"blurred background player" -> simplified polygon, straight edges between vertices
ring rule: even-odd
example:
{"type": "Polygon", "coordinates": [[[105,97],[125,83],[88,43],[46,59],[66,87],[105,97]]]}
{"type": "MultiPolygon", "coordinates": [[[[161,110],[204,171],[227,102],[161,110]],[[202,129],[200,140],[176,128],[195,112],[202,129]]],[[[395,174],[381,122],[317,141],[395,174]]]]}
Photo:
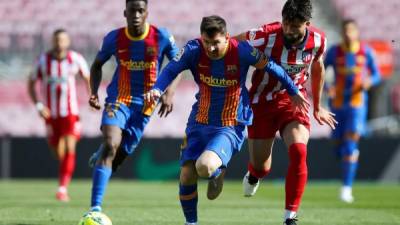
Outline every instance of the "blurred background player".
{"type": "MultiPolygon", "coordinates": [[[[143,100],[143,94],[150,90],[155,82],[165,55],[171,60],[179,51],[175,44],[173,36],[165,29],[156,27],[147,23],[148,10],[147,0],[126,0],[126,8],[123,14],[126,18],[127,26],[112,31],[105,36],[102,46],[91,68],[91,96],[88,103],[95,109],[100,109],[100,105],[97,92],[102,78],[102,67],[111,56],[115,57],[117,65],[113,78],[107,89],[107,96],[103,113],[101,125],[103,136],[103,144],[90,160],[96,164],[93,173],[93,179],[91,205],[91,211],[101,211],[101,206],[106,187],[113,171],[120,165],[127,156],[133,153],[143,134],[144,130],[156,105],[147,105],[143,100]]],[[[172,94],[167,92],[163,100],[160,115],[167,114],[172,110],[171,103],[172,94]]]]}
{"type": "MultiPolygon", "coordinates": [[[[307,152],[307,145],[310,133],[310,119],[308,113],[293,110],[292,104],[286,91],[278,80],[261,70],[256,70],[253,75],[250,96],[254,117],[253,123],[249,128],[249,151],[250,161],[248,165],[248,171],[243,180],[244,195],[249,197],[254,195],[259,185],[259,180],[270,172],[272,159],[272,149],[276,133],[278,130],[288,148],[289,160],[289,165],[285,183],[286,200],[284,218],[284,224],[291,225],[296,224],[296,216],[307,180],[308,169],[306,160],[307,152]]],[[[334,130],[336,122],[332,114],[321,106],[321,97],[324,81],[324,67],[322,57],[326,47],[326,39],[323,33],[310,25],[310,20],[312,16],[312,3],[308,0],[301,1],[293,0],[288,0],[282,8],[282,23],[278,22],[264,25],[258,29],[251,30],[238,36],[239,40],[248,40],[251,45],[261,50],[269,57],[277,61],[289,74],[303,95],[307,94],[304,85],[311,74],[313,101],[313,115],[320,125],[327,124],[334,130]]]]}
{"type": "Polygon", "coordinates": [[[380,77],[377,64],[372,49],[367,45],[360,41],[358,28],[356,23],[353,19],[343,20],[342,27],[342,43],[332,46],[329,50],[325,62],[326,67],[332,66],[334,70],[334,81],[332,86],[328,87],[332,112],[336,113],[336,118],[339,123],[337,129],[333,131],[332,136],[335,140],[335,150],[342,163],[342,187],[340,193],[340,199],[345,202],[350,203],[354,201],[352,193],[352,185],[357,171],[359,153],[358,142],[365,129],[367,113],[368,90],[373,86],[379,83],[380,77]]]}
{"type": "Polygon", "coordinates": [[[218,16],[209,16],[202,19],[200,30],[202,38],[189,41],[176,58],[168,64],[161,74],[152,90],[145,95],[146,99],[152,102],[158,99],[166,88],[182,70],[190,70],[199,88],[187,125],[186,134],[182,148],[180,161],[181,165],[179,191],[181,204],[186,220],[186,225],[197,224],[197,183],[198,177],[209,178],[207,197],[211,200],[216,199],[221,192],[225,170],[232,156],[236,154],[240,149],[245,137],[245,126],[251,124],[253,114],[250,108],[247,89],[245,83],[248,69],[251,64],[260,69],[264,69],[278,78],[288,90],[294,103],[298,110],[304,110],[308,107],[308,103],[290,78],[282,68],[272,61],[268,60],[262,53],[245,42],[239,42],[229,37],[224,19],[218,16]]]}
{"type": "Polygon", "coordinates": [[[75,77],[80,74],[89,90],[89,70],[85,59],[78,53],[69,49],[70,45],[70,38],[65,29],[59,29],[53,32],[52,49],[49,51],[41,54],[35,66],[35,70],[31,74],[28,83],[28,89],[30,97],[39,113],[40,116],[45,120],[49,146],[54,152],[59,163],[59,187],[55,198],[61,201],[69,201],[67,188],[75,168],[75,152],[76,144],[80,137],[81,126],[80,127],[76,88],[75,77]],[[43,92],[41,98],[38,98],[35,85],[39,79],[42,84],[42,88],[43,92]]]}

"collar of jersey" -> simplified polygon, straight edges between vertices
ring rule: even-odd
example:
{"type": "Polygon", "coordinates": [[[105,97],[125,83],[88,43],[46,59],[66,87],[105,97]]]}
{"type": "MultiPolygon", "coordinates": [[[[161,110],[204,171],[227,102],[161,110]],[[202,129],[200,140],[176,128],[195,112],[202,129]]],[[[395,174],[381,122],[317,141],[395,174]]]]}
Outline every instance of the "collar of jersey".
{"type": "Polygon", "coordinates": [[[226,54],[229,48],[230,44],[230,40],[228,37],[227,42],[228,42],[223,52],[223,53],[220,57],[216,58],[213,59],[208,56],[207,51],[206,53],[208,57],[212,60],[219,60],[225,57],[226,54]]]}
{"type": "Polygon", "coordinates": [[[143,34],[139,36],[135,37],[130,35],[128,29],[128,27],[125,27],[125,33],[128,38],[129,39],[133,41],[139,41],[144,39],[148,34],[150,29],[150,26],[147,22],[145,25],[145,30],[143,34]]]}
{"type": "Polygon", "coordinates": [[[347,47],[343,42],[341,45],[342,49],[347,52],[355,53],[359,51],[361,45],[359,41],[358,41],[351,43],[349,47],[347,47]]]}

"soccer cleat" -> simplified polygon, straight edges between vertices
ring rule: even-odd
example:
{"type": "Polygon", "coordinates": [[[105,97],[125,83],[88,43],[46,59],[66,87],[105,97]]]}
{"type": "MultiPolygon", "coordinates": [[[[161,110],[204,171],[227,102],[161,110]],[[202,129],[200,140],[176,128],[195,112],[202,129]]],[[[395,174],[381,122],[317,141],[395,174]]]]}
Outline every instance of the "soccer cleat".
{"type": "Polygon", "coordinates": [[[296,217],[294,218],[289,218],[284,221],[283,225],[297,225],[296,221],[298,220],[296,217]]]}
{"type": "Polygon", "coordinates": [[[346,203],[350,203],[349,204],[354,202],[354,198],[352,194],[352,189],[351,187],[347,187],[345,186],[341,188],[340,193],[340,197],[339,195],[340,200],[346,203]]]}
{"type": "Polygon", "coordinates": [[[217,198],[220,194],[222,192],[224,176],[226,170],[224,169],[222,169],[221,174],[217,177],[213,179],[210,179],[208,183],[207,193],[207,197],[209,200],[213,200],[217,198]]]}
{"type": "Polygon", "coordinates": [[[197,222],[193,223],[186,222],[184,225],[197,225],[197,222]]]}
{"type": "Polygon", "coordinates": [[[93,168],[95,166],[98,159],[102,153],[103,151],[103,144],[101,144],[97,151],[92,154],[88,161],[88,164],[90,168],[93,168]]]}
{"type": "Polygon", "coordinates": [[[244,177],[243,180],[242,185],[243,183],[243,189],[244,195],[245,197],[249,197],[254,196],[259,186],[260,181],[256,181],[258,182],[254,184],[250,184],[249,181],[250,172],[248,171],[244,177]]]}
{"type": "Polygon", "coordinates": [[[56,194],[56,199],[62,202],[68,202],[70,201],[70,197],[69,197],[67,192],[62,192],[58,191],[56,194]]]}

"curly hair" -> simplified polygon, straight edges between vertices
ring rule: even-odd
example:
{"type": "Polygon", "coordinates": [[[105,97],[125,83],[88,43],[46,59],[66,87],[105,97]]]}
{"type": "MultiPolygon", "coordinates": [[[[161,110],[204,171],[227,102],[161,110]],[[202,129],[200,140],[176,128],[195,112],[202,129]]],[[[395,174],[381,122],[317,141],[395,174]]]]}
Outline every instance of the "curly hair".
{"type": "Polygon", "coordinates": [[[282,16],[283,20],[293,21],[295,20],[299,20],[303,22],[309,21],[312,17],[312,5],[311,0],[287,0],[282,10],[282,16]]]}

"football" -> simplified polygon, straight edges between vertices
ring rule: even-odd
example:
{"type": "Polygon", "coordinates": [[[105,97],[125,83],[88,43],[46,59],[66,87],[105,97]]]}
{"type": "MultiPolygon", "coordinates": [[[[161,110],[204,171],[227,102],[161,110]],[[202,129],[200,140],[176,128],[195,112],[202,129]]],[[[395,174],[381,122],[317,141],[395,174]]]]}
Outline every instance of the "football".
{"type": "Polygon", "coordinates": [[[103,213],[99,212],[88,212],[82,217],[78,224],[79,225],[112,225],[110,218],[103,213]]]}

